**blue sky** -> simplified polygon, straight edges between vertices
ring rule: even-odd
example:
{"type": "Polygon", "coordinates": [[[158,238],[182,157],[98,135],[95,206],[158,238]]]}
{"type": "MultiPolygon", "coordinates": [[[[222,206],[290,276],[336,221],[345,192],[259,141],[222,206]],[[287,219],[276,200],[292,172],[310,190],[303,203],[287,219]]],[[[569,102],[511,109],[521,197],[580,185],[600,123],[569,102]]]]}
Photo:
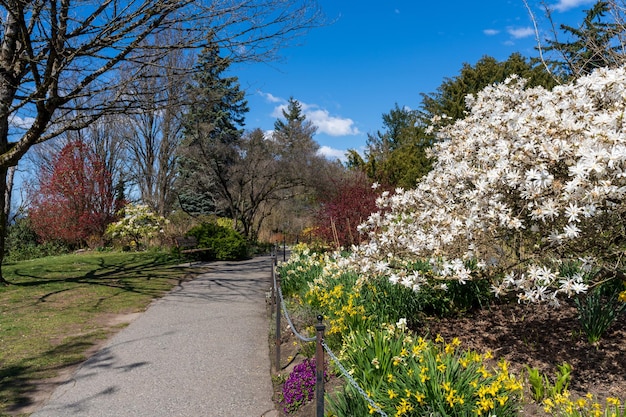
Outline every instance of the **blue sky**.
{"type": "MultiPolygon", "coordinates": [[[[526,56],[536,56],[536,42],[532,19],[522,0],[438,1],[402,0],[318,0],[330,24],[312,30],[297,40],[298,45],[283,50],[281,61],[254,64],[233,68],[243,88],[247,89],[250,111],[246,119],[246,129],[271,130],[289,96],[301,102],[306,115],[319,129],[315,137],[325,155],[340,158],[347,149],[362,150],[368,134],[382,129],[382,114],[390,111],[396,104],[414,109],[420,108],[421,93],[433,93],[446,77],[455,77],[464,63],[474,64],[485,54],[504,61],[514,51],[526,56]]],[[[584,12],[594,4],[595,0],[548,0],[555,22],[577,26],[582,20],[584,12]]],[[[540,1],[528,0],[542,36],[547,36],[550,26],[540,1]]]]}

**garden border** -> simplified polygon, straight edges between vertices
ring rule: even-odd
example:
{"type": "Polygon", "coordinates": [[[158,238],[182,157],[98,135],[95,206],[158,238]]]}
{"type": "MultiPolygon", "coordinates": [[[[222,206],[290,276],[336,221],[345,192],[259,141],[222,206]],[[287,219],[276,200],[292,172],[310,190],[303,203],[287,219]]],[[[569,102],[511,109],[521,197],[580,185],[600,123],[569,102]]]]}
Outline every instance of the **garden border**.
{"type": "Polygon", "coordinates": [[[275,368],[278,373],[281,369],[280,364],[280,350],[281,340],[280,325],[281,309],[292,333],[299,339],[305,342],[316,342],[316,417],[324,417],[324,375],[323,366],[319,368],[318,364],[324,363],[324,349],[342,374],[347,380],[361,395],[369,404],[373,410],[383,417],[388,417],[386,413],[376,404],[358,384],[341,363],[337,357],[324,341],[324,336],[325,326],[323,323],[323,316],[319,315],[317,317],[318,323],[315,327],[317,332],[315,337],[305,337],[298,333],[289,316],[284,300],[280,284],[280,277],[276,270],[277,262],[277,254],[275,249],[272,255],[272,289],[271,300],[275,307],[276,324],[275,339],[276,351],[275,368]]]}

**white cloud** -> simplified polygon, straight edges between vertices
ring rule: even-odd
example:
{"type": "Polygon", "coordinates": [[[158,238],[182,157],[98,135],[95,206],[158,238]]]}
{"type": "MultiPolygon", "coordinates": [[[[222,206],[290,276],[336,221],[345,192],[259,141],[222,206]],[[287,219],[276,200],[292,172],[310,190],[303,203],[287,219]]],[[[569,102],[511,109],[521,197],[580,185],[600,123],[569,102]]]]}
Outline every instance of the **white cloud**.
{"type": "MultiPolygon", "coordinates": [[[[317,105],[304,103],[300,101],[305,118],[314,125],[319,133],[323,133],[332,136],[345,136],[356,135],[361,133],[355,125],[353,120],[349,118],[345,118],[331,115],[328,110],[321,108],[317,105]]],[[[282,103],[274,108],[271,116],[277,118],[284,118],[283,111],[287,109],[287,101],[276,97],[266,92],[264,95],[268,100],[270,96],[277,103],[282,103]]]]}
{"type": "Polygon", "coordinates": [[[332,148],[328,146],[321,146],[318,152],[318,154],[319,154],[327,158],[327,159],[334,160],[338,159],[343,162],[347,161],[346,152],[345,150],[341,150],[332,148]]]}
{"type": "Polygon", "coordinates": [[[310,105],[301,103],[307,119],[313,123],[317,128],[318,132],[327,134],[331,136],[339,136],[356,135],[360,133],[358,129],[354,125],[354,121],[349,118],[344,118],[333,116],[325,109],[321,109],[316,105],[310,105]]]}
{"type": "Polygon", "coordinates": [[[559,2],[551,6],[553,9],[560,12],[564,12],[566,11],[580,6],[586,4],[594,3],[597,0],[559,0],[559,2]]]}
{"type": "Polygon", "coordinates": [[[258,91],[259,94],[265,98],[268,102],[275,103],[285,102],[285,100],[278,97],[274,96],[270,93],[266,93],[261,91],[258,91]]]}
{"type": "Polygon", "coordinates": [[[486,29],[482,31],[484,32],[483,33],[488,36],[492,36],[496,35],[500,33],[500,31],[495,29],[486,29]]]}
{"type": "Polygon", "coordinates": [[[13,115],[9,120],[9,124],[12,128],[13,127],[26,130],[30,128],[34,122],[35,119],[31,117],[22,117],[15,115],[13,115]]]}
{"type": "Polygon", "coordinates": [[[518,39],[525,38],[531,36],[533,36],[535,33],[534,29],[530,27],[524,27],[522,28],[508,28],[507,31],[513,38],[518,39]]]}

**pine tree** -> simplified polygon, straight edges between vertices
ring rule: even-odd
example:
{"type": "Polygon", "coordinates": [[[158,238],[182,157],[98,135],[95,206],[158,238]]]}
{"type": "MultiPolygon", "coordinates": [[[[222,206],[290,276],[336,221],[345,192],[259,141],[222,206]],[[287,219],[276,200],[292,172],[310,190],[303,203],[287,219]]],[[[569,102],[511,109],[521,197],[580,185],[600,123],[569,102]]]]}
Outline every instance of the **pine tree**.
{"type": "Polygon", "coordinates": [[[583,22],[579,28],[562,24],[559,28],[570,36],[571,40],[564,42],[560,42],[556,39],[547,41],[546,51],[555,51],[561,54],[563,61],[555,60],[550,62],[559,66],[566,77],[578,77],[591,73],[594,69],[602,67],[612,67],[623,63],[623,45],[619,47],[619,34],[623,35],[622,28],[614,22],[606,22],[607,14],[611,9],[608,1],[598,1],[591,9],[587,10],[583,22]],[[616,56],[622,58],[616,60],[616,56]]]}
{"type": "Polygon", "coordinates": [[[274,130],[273,137],[279,147],[279,152],[284,160],[289,161],[299,160],[299,165],[310,165],[320,147],[313,139],[317,129],[311,122],[307,120],[303,112],[301,103],[292,97],[288,101],[287,107],[282,112],[284,119],[277,119],[274,125],[274,130]]]}
{"type": "Polygon", "coordinates": [[[219,46],[211,40],[199,58],[193,84],[189,86],[190,97],[195,98],[186,117],[185,124],[185,138],[180,157],[180,169],[178,198],[182,209],[191,214],[204,214],[215,213],[232,216],[233,210],[227,202],[228,186],[231,167],[236,163],[239,157],[236,146],[243,133],[245,114],[248,110],[245,92],[240,89],[237,77],[225,75],[231,63],[230,59],[220,56],[219,46]]]}

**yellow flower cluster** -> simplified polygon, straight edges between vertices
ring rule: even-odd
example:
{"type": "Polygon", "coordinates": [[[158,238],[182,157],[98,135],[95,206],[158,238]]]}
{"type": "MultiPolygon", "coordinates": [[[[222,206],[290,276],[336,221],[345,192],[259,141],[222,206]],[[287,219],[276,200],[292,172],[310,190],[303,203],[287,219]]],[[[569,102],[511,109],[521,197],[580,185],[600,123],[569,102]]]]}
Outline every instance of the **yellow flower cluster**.
{"type": "Polygon", "coordinates": [[[569,391],[565,391],[561,394],[556,394],[551,398],[544,399],[543,404],[545,412],[553,415],[573,417],[583,416],[596,417],[626,417],[626,411],[619,398],[611,397],[606,398],[604,406],[590,393],[583,397],[575,400],[571,399],[569,391]]]}
{"type": "Polygon", "coordinates": [[[307,300],[318,306],[329,319],[329,327],[327,331],[329,335],[342,333],[347,331],[357,323],[364,322],[368,319],[365,309],[360,298],[360,293],[349,289],[347,291],[344,284],[325,285],[330,281],[325,282],[312,285],[306,295],[307,300]]]}
{"type": "MultiPolygon", "coordinates": [[[[414,337],[391,327],[383,328],[384,337],[373,340],[368,339],[360,348],[350,350],[356,355],[368,354],[367,348],[379,346],[377,339],[385,343],[389,362],[387,368],[382,368],[384,361],[377,357],[370,363],[379,371],[383,371],[382,377],[383,385],[371,390],[375,393],[374,400],[382,404],[383,409],[397,417],[413,415],[416,411],[442,407],[452,414],[482,416],[498,414],[504,408],[512,408],[513,402],[518,400],[522,392],[522,384],[514,375],[509,374],[508,363],[502,359],[494,369],[487,369],[485,361],[492,358],[491,352],[481,354],[471,351],[462,352],[458,347],[462,344],[457,337],[447,344],[440,335],[432,343],[421,337],[414,337]]],[[[376,338],[374,334],[368,336],[376,338]]]]}

